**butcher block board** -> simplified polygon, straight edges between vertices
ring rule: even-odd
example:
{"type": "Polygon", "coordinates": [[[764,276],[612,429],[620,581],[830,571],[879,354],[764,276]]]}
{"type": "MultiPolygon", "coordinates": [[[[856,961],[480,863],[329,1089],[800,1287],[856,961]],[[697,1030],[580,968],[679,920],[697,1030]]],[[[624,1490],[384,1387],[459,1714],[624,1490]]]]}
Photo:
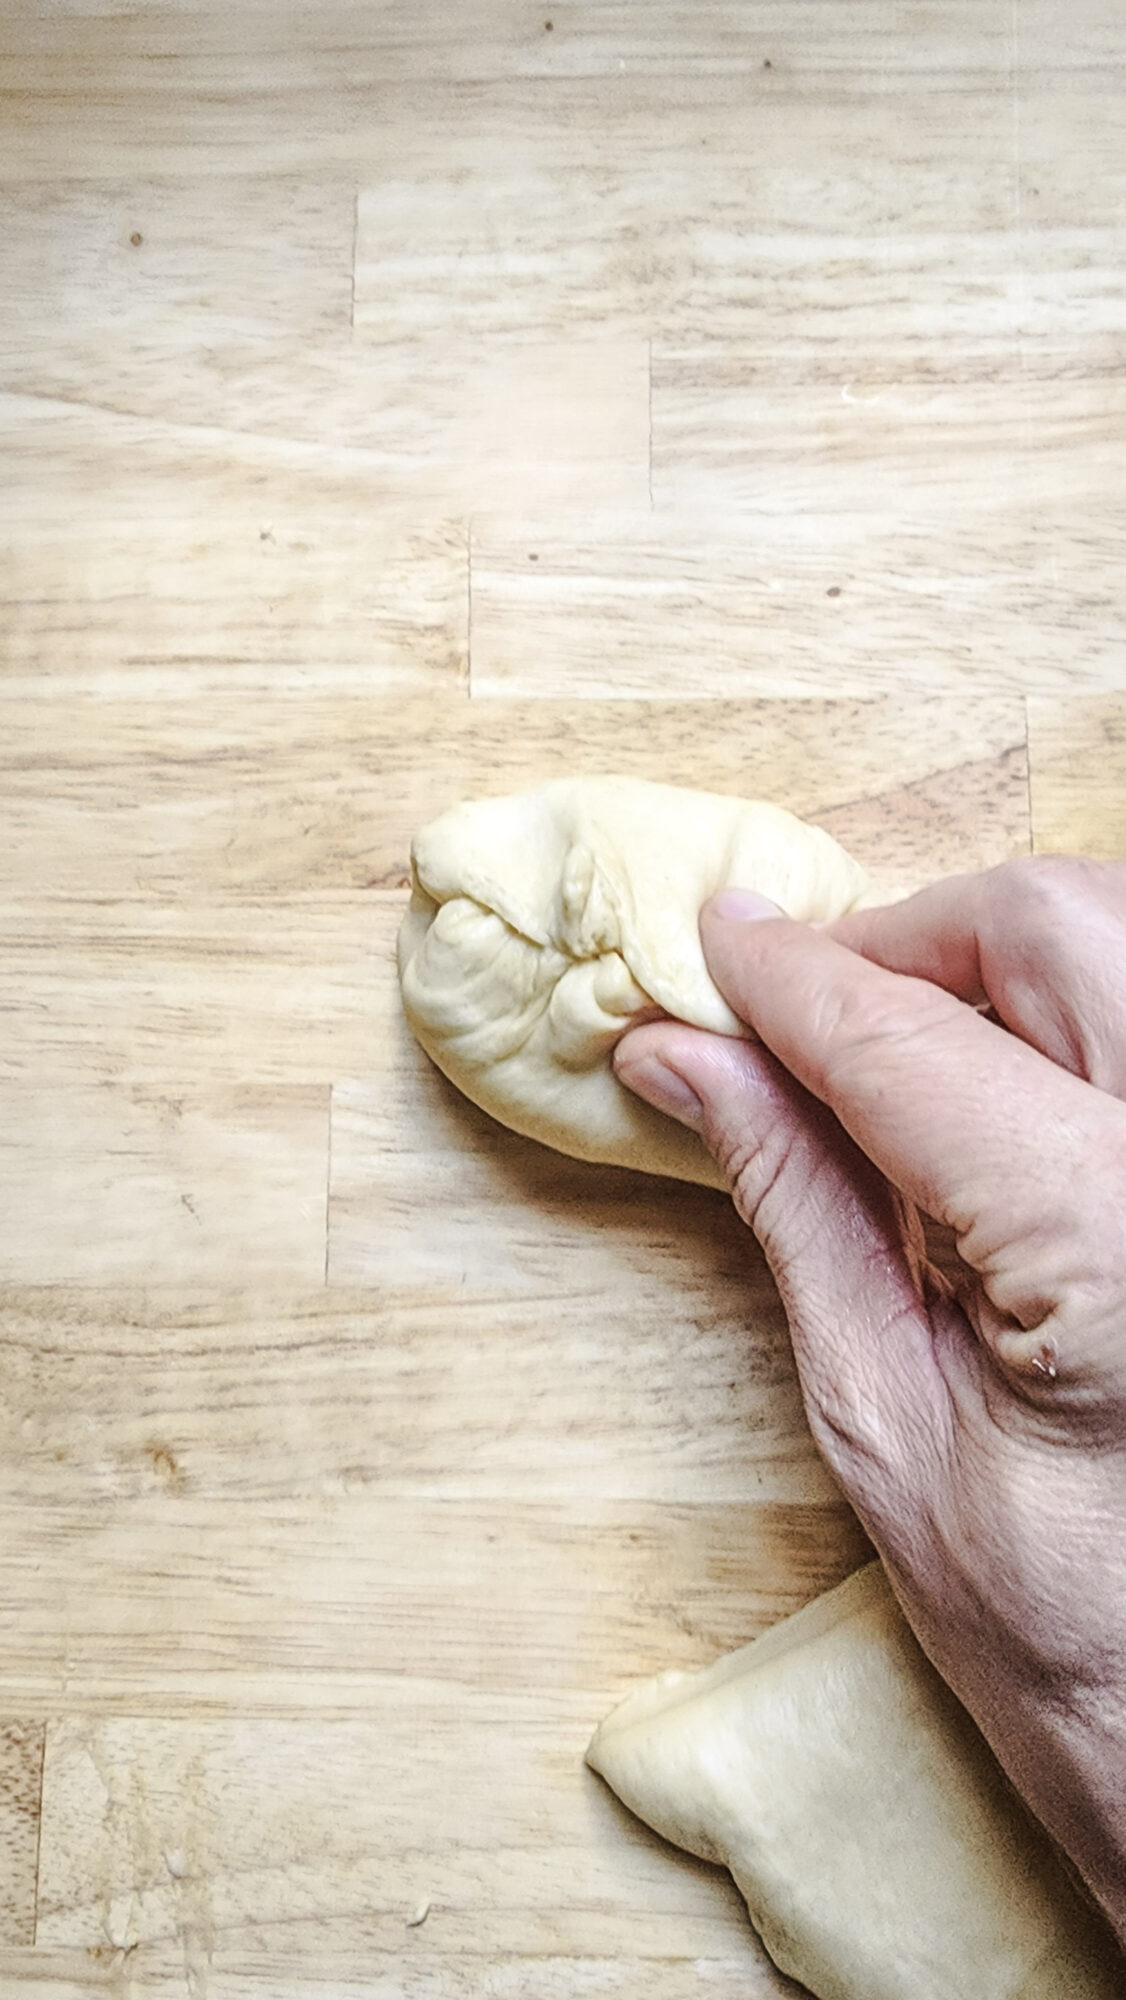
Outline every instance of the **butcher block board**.
{"type": "Polygon", "coordinates": [[[1120,591],[1124,443],[1121,130],[1126,32],[1107,0],[950,0],[901,6],[419,0],[418,5],[8,0],[0,31],[0,1492],[0,1993],[24,2000],[774,2000],[797,1991],[770,1968],[729,1880],[638,1826],[581,1762],[594,1725],[641,1678],[734,1648],[856,1567],[867,1547],[807,1435],[783,1315],[759,1257],[722,1195],[573,1164],[499,1130],[436,1076],[403,1028],[392,961],[414,829],[457,798],[602,770],[777,800],[829,828],[888,894],[1035,849],[1126,850],[1126,707],[1120,591]]]}
{"type": "Polygon", "coordinates": [[[701,1665],[843,1577],[867,1551],[806,1433],[783,1316],[759,1256],[722,1195],[572,1163],[505,1132],[459,1098],[413,1045],[399,1014],[393,956],[413,828],[455,797],[604,768],[788,801],[841,836],[890,895],[958,865],[986,865],[1029,848],[1026,726],[1021,702],[587,702],[293,696],[54,698],[47,684],[0,705],[7,818],[0,1004],[23,1025],[6,1049],[1,1164],[7,1374],[0,1463],[6,1518],[0,1695],[10,1726],[11,1942],[26,1942],[36,1854],[35,1951],[10,1964],[31,1982],[87,1952],[160,1994],[194,1967],[207,1992],[240,1994],[284,1965],[294,1991],[508,1992],[530,1964],[543,1992],[602,1992],[613,1968],[643,1965],[653,1991],[784,1992],[752,1938],[728,1880],[636,1827],[581,1762],[590,1730],[622,1692],[659,1667],[701,1665]]]}

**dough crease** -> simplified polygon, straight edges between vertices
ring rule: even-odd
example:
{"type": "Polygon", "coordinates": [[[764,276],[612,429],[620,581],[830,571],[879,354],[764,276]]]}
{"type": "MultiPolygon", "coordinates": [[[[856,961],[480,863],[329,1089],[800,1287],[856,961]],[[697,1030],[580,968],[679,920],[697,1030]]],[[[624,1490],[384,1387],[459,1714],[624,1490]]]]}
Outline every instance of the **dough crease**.
{"type": "Polygon", "coordinates": [[[828,834],[774,805],[611,776],[556,781],[517,795],[458,804],[422,830],[412,845],[412,901],[400,931],[398,953],[404,1008],[414,1034],[435,1063],[466,1096],[510,1128],[572,1156],[721,1187],[723,1177],[695,1136],[646,1106],[619,1084],[610,1063],[615,1045],[632,1024],[666,1015],[729,1036],[745,1032],[707,973],[698,934],[698,912],[710,895],[728,885],[756,889],[797,919],[829,921],[855,905],[868,886],[861,870],[828,834]]]}

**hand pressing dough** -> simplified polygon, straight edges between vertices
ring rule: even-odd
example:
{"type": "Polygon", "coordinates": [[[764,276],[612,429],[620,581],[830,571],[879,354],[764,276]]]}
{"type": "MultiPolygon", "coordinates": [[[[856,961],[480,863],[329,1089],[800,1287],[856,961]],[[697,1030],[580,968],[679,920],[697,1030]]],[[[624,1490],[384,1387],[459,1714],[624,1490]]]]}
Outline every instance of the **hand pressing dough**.
{"type": "Polygon", "coordinates": [[[404,1009],[415,1035],[441,1070],[475,1103],[512,1129],[573,1156],[720,1186],[723,1178],[695,1137],[620,1086],[610,1065],[613,1048],[631,1024],[665,1015],[730,1036],[745,1032],[708,977],[698,936],[698,911],[710,895],[726,885],[758,890],[796,919],[831,920],[855,905],[867,886],[861,870],[829,836],[778,807],[617,777],[557,781],[518,795],[457,805],[421,831],[412,845],[414,893],[398,939],[404,1009]]]}
{"type": "Polygon", "coordinates": [[[1111,2000],[1125,1990],[1122,1960],[1101,1921],[1074,1890],[1049,1843],[1012,1794],[983,1738],[918,1648],[877,1562],[742,1649],[693,1674],[667,1673],[637,1690],[605,1720],[588,1749],[587,1760],[632,1810],[659,1833],[697,1856],[729,1866],[772,1959],[821,2000],[1111,2000]]]}
{"type": "MultiPolygon", "coordinates": [[[[1048,1842],[1013,1796],[981,1736],[919,1650],[876,1563],[747,1647],[695,1675],[667,1674],[635,1692],[600,1727],[586,1755],[626,1804],[657,1831],[700,1857],[729,1865],[774,1961],[822,2000],[1107,2000],[1122,1993],[1122,1962],[1100,1921],[1075,1892],[1048,1842]]],[[[757,889],[797,919],[829,921],[859,903],[867,887],[859,867],[825,834],[775,807],[613,777],[552,783],[521,795],[456,806],[418,834],[413,849],[414,891],[398,944],[405,1012],[422,1046],[464,1094],[511,1128],[575,1156],[718,1185],[720,1176],[693,1135],[644,1106],[616,1082],[609,1057],[630,1024],[665,1014],[726,1035],[744,1032],[707,975],[696,922],[704,900],[724,885],[757,889]]]]}

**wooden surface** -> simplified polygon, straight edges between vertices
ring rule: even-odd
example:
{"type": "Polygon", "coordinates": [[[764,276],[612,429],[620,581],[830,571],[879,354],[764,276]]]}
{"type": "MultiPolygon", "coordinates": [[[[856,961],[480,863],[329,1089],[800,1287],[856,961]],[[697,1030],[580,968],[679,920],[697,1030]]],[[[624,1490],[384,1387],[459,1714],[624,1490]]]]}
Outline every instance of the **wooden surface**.
{"type": "Polygon", "coordinates": [[[805,1434],[779,1304],[722,1198],[560,1161],[496,1129],[429,1070],[400,1024],[391,956],[413,828],[458,795],[607,767],[781,800],[832,828],[888,892],[1035,848],[1126,852],[1126,645],[1120,585],[1126,504],[1126,26],[1113,0],[645,0],[240,1],[8,0],[0,14],[0,1400],[0,1987],[15,2000],[490,2000],[760,2000],[795,1991],[768,1967],[728,1880],[635,1825],[580,1762],[594,1724],[638,1678],[733,1647],[856,1566],[864,1545],[805,1434]]]}

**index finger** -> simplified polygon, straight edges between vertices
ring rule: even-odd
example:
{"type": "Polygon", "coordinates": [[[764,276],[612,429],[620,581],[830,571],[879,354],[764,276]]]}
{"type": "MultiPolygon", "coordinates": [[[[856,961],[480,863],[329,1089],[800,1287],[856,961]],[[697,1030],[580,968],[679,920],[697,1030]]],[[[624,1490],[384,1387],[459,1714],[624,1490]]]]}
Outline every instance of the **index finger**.
{"type": "Polygon", "coordinates": [[[1075,1222],[1108,1101],[932,981],[885,970],[826,934],[783,918],[741,922],[725,916],[722,895],[701,913],[701,935],[710,972],[727,1001],[800,1082],[831,1109],[862,1150],[909,1201],[957,1230],[967,1259],[987,1278],[999,1247],[1013,1238],[1042,1237],[1046,1223],[1075,1222]]]}
{"type": "Polygon", "coordinates": [[[925,978],[973,1005],[987,1000],[1006,1027],[1056,1063],[1118,1097],[1126,1097],[1126,867],[1071,857],[1026,857],[985,872],[942,881],[897,904],[849,914],[830,927],[832,936],[886,969],[925,978]]]}

